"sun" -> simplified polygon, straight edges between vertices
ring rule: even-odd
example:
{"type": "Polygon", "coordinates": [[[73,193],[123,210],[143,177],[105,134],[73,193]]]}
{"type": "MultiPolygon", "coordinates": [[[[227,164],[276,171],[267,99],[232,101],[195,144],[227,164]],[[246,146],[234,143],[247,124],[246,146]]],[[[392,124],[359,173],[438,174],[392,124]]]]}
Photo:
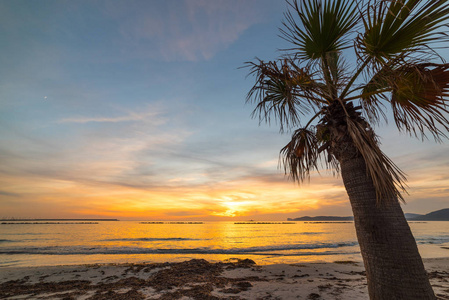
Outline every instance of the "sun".
{"type": "Polygon", "coordinates": [[[226,217],[234,217],[238,216],[238,211],[231,210],[227,210],[223,212],[213,212],[212,215],[226,217]]]}
{"type": "Polygon", "coordinates": [[[212,215],[228,217],[232,217],[241,216],[243,215],[250,210],[251,210],[251,203],[248,201],[226,201],[221,203],[222,208],[223,206],[223,211],[215,212],[212,213],[212,215]]]}

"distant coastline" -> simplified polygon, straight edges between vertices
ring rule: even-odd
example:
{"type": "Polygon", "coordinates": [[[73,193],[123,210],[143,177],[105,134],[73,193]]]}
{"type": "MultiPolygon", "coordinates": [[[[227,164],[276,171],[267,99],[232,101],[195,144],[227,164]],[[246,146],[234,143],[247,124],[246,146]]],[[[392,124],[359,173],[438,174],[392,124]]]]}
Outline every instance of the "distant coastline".
{"type": "MultiPolygon", "coordinates": [[[[406,213],[405,216],[408,221],[449,221],[449,208],[438,210],[424,215],[422,214],[406,213]]],[[[288,218],[287,221],[352,221],[355,219],[351,216],[344,217],[340,216],[318,216],[314,217],[306,216],[295,218],[288,218]]]]}

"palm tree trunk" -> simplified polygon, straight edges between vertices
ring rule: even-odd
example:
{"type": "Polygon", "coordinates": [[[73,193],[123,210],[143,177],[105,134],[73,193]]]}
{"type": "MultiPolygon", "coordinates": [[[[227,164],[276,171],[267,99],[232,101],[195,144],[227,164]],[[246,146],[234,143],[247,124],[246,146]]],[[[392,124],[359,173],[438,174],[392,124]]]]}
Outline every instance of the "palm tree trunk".
{"type": "Polygon", "coordinates": [[[367,175],[364,158],[358,156],[340,160],[342,178],[349,197],[353,212],[356,231],[366,271],[370,300],[388,300],[399,299],[415,300],[436,299],[425,270],[413,236],[397,199],[380,206],[376,205],[376,193],[371,178],[367,175]]]}

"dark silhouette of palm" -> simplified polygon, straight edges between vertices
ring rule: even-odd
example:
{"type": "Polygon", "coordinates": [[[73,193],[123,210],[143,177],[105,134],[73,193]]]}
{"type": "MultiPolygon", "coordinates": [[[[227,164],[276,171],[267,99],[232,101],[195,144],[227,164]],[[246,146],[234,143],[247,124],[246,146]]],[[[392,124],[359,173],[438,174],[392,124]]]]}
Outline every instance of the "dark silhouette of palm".
{"type": "Polygon", "coordinates": [[[310,177],[310,172],[323,167],[341,175],[353,209],[356,231],[367,273],[370,299],[435,299],[414,239],[398,202],[404,201],[402,194],[406,187],[404,173],[380,150],[378,139],[373,129],[374,125],[387,119],[386,107],[391,106],[393,119],[398,129],[423,139],[429,134],[439,142],[449,130],[446,105],[449,88],[449,67],[432,47],[447,38],[444,31],[449,14],[448,1],[430,0],[357,1],[319,0],[294,0],[285,16],[281,36],[293,45],[279,60],[266,62],[258,60],[246,64],[255,79],[255,84],[248,94],[248,101],[256,104],[255,114],[263,121],[270,122],[271,117],[280,124],[281,131],[295,129],[290,142],[281,151],[281,160],[287,174],[299,183],[310,177]],[[351,49],[358,59],[350,64],[343,59],[351,49]]]}

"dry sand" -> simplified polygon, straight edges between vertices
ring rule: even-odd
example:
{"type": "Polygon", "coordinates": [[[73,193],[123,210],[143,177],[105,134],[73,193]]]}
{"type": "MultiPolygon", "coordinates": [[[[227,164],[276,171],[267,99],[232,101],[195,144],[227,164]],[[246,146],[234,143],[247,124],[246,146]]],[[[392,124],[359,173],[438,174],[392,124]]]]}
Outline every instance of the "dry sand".
{"type": "MultiPolygon", "coordinates": [[[[10,267],[0,268],[0,299],[128,299],[198,299],[202,300],[213,299],[344,299],[368,299],[366,281],[363,265],[356,262],[285,264],[257,266],[250,260],[236,260],[220,263],[210,263],[204,260],[191,260],[180,263],[148,264],[119,264],[37,267],[10,267]]],[[[425,259],[425,265],[435,292],[439,299],[449,299],[449,258],[425,259]]]]}

